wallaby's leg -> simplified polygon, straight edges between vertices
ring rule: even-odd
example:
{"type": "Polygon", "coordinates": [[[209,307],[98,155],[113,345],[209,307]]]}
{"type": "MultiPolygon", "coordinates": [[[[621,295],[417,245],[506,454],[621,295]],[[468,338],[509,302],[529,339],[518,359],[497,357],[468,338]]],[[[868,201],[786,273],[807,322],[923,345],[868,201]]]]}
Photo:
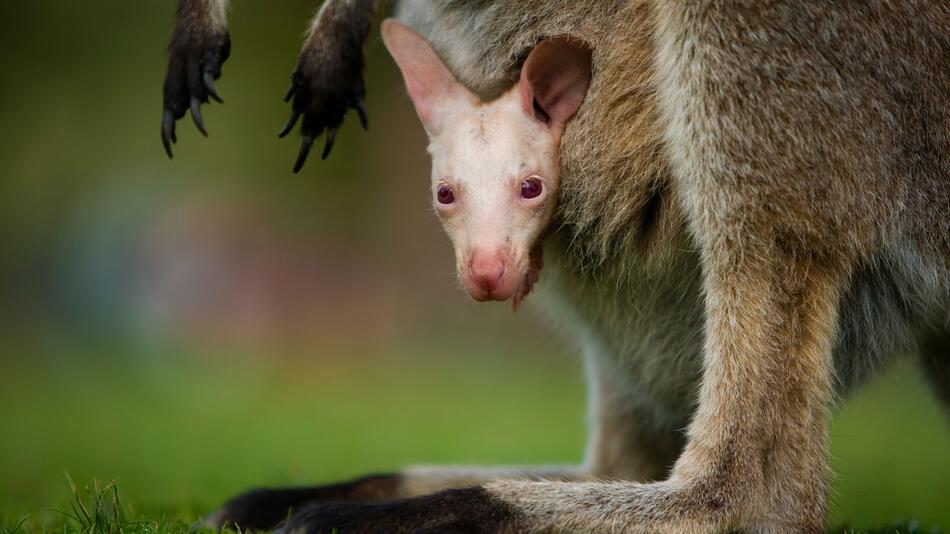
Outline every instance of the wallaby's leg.
{"type": "Polygon", "coordinates": [[[326,130],[326,136],[322,157],[326,158],[332,148],[336,134],[349,108],[356,109],[364,130],[368,125],[364,105],[365,88],[363,78],[364,55],[363,45],[371,28],[377,0],[327,0],[318,12],[299,57],[289,90],[285,99],[292,102],[293,111],[290,118],[280,133],[281,138],[291,132],[299,118],[303,118],[301,127],[302,145],[293,172],[299,172],[306,160],[314,140],[326,130]]]}
{"type": "Polygon", "coordinates": [[[612,484],[608,485],[502,482],[486,485],[487,497],[504,504],[525,530],[552,529],[603,531],[622,528],[634,532],[712,532],[751,526],[765,532],[819,532],[823,530],[826,468],[826,408],[829,396],[830,353],[840,277],[803,257],[774,250],[737,250],[726,240],[707,244],[707,258],[716,258],[707,265],[707,326],[706,361],[697,415],[691,426],[689,442],[669,481],[646,485],[612,484]],[[590,501],[605,503],[593,508],[590,501]]]}
{"type": "Polygon", "coordinates": [[[249,491],[230,499],[222,508],[208,517],[204,522],[208,527],[215,528],[238,525],[243,529],[269,529],[286,519],[291,511],[316,502],[373,502],[415,497],[453,488],[460,488],[482,484],[502,477],[521,477],[529,479],[583,480],[589,478],[580,467],[533,467],[527,468],[507,467],[491,468],[435,466],[410,468],[395,473],[365,476],[348,482],[320,486],[284,488],[262,488],[249,491]]]}
{"type": "Polygon", "coordinates": [[[221,102],[213,82],[220,77],[223,63],[228,59],[230,52],[230,41],[225,10],[228,0],[178,0],[177,21],[168,50],[168,68],[164,84],[164,109],[162,121],[162,142],[168,156],[172,157],[171,145],[177,141],[175,123],[190,109],[196,126],[203,134],[207,135],[199,108],[211,98],[221,102]]]}
{"type": "Polygon", "coordinates": [[[928,339],[921,347],[920,359],[922,368],[927,379],[931,384],[936,395],[943,405],[949,416],[950,414],[950,331],[945,331],[928,339]]]}

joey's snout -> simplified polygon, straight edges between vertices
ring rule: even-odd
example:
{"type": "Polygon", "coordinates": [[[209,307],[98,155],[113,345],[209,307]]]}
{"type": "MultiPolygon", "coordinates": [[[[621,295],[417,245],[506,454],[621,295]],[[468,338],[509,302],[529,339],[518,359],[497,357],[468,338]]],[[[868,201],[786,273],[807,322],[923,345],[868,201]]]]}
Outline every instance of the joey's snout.
{"type": "Polygon", "coordinates": [[[509,253],[503,250],[493,250],[475,249],[469,256],[466,267],[461,275],[462,281],[471,297],[480,302],[491,300],[505,301],[512,296],[517,286],[518,278],[510,276],[513,272],[509,253]]]}
{"type": "Polygon", "coordinates": [[[542,263],[540,244],[535,244],[528,253],[520,255],[508,249],[475,249],[468,255],[467,260],[459,261],[459,276],[467,291],[473,299],[480,302],[491,301],[505,301],[511,299],[515,310],[531,291],[534,285],[538,281],[542,263]]]}

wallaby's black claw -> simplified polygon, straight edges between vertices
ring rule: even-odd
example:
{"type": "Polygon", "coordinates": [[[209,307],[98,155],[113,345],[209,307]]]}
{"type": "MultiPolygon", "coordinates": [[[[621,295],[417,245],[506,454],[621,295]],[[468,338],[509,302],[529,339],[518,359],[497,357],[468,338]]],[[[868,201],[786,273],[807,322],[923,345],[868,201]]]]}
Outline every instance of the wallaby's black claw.
{"type": "Polygon", "coordinates": [[[301,115],[301,113],[295,109],[294,109],[289,119],[283,127],[278,134],[278,138],[282,138],[292,131],[298,120],[301,115]]]}
{"type": "Polygon", "coordinates": [[[203,79],[205,87],[209,96],[216,101],[223,104],[224,102],[223,100],[217,91],[214,82],[213,73],[209,71],[206,71],[203,76],[203,79]]]}
{"type": "Polygon", "coordinates": [[[325,145],[321,157],[322,160],[326,160],[332,149],[335,141],[335,138],[339,129],[338,127],[328,129],[325,141],[325,145]]]}
{"type": "Polygon", "coordinates": [[[289,86],[283,99],[285,103],[286,102],[290,102],[294,96],[298,89],[298,84],[296,78],[291,81],[290,87],[289,86]]]}
{"type": "Polygon", "coordinates": [[[201,104],[197,97],[191,97],[191,103],[190,108],[192,117],[195,124],[198,130],[206,137],[209,135],[203,121],[200,108],[201,104]]]}
{"type": "Polygon", "coordinates": [[[175,133],[175,118],[173,113],[165,109],[163,113],[161,134],[163,146],[166,153],[171,160],[173,157],[172,144],[177,141],[175,133]]]}
{"type": "Polygon", "coordinates": [[[314,141],[314,138],[310,136],[303,136],[301,142],[299,153],[293,169],[293,173],[299,173],[306,161],[314,141]]]}
{"type": "Polygon", "coordinates": [[[368,120],[363,97],[359,97],[354,103],[352,107],[355,109],[358,115],[361,125],[364,130],[368,130],[368,120]]]}

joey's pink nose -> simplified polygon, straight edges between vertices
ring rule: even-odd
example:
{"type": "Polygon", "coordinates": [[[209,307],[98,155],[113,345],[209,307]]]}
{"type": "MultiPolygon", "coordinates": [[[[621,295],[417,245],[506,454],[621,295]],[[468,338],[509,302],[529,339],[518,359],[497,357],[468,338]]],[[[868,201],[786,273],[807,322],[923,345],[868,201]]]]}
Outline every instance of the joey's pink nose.
{"type": "Polygon", "coordinates": [[[485,294],[481,295],[486,300],[493,297],[496,292],[501,288],[506,270],[506,262],[504,256],[499,253],[493,254],[489,253],[475,252],[472,256],[469,268],[469,277],[473,285],[485,294]]]}

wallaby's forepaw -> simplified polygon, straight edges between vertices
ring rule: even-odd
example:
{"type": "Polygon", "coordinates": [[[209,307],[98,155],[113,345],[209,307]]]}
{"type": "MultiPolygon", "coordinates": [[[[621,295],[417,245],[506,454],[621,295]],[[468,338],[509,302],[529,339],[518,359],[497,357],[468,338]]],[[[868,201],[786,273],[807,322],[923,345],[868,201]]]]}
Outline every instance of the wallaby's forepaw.
{"type": "Polygon", "coordinates": [[[164,148],[169,157],[173,156],[171,145],[177,141],[175,129],[177,121],[190,109],[195,125],[203,135],[208,136],[201,114],[201,105],[208,103],[209,98],[224,103],[213,84],[221,75],[221,67],[230,55],[230,36],[226,30],[218,33],[209,33],[201,37],[176,35],[173,39],[168,51],[169,64],[164,86],[164,107],[162,121],[161,135],[164,148]]]}
{"type": "Polygon", "coordinates": [[[280,534],[326,534],[337,532],[350,534],[383,532],[396,534],[401,533],[502,533],[519,531],[512,512],[506,505],[491,497],[480,486],[466,489],[449,490],[427,496],[376,504],[334,503],[323,503],[307,507],[295,514],[276,531],[280,534]]]}
{"type": "Polygon", "coordinates": [[[321,158],[326,159],[332,149],[336,135],[348,110],[355,109],[363,128],[367,128],[367,118],[364,106],[365,88],[362,75],[363,58],[361,44],[354,46],[309,46],[303,50],[292,78],[291,84],[285,97],[286,102],[292,102],[292,115],[278,135],[282,138],[290,133],[300,118],[303,118],[300,130],[302,138],[300,150],[293,171],[298,173],[305,163],[314,140],[326,130],[326,138],[321,158]]]}

